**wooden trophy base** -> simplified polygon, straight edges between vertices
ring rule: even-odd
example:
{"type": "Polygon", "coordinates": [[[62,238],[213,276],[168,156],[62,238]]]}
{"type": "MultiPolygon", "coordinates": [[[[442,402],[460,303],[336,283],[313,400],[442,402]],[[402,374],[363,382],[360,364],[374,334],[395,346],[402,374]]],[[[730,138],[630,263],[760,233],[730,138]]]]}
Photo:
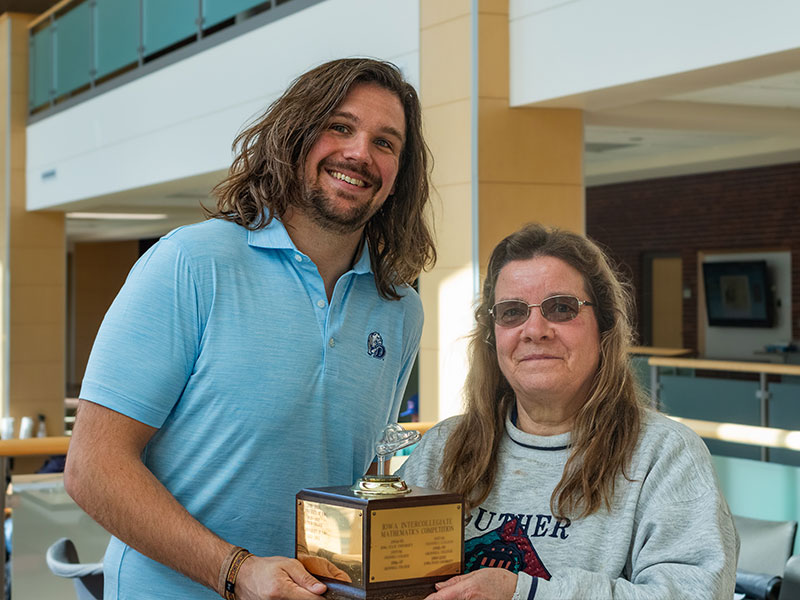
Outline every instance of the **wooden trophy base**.
{"type": "Polygon", "coordinates": [[[367,590],[352,587],[347,585],[332,581],[324,581],[329,590],[323,596],[329,600],[422,600],[436,591],[434,585],[429,583],[414,585],[403,585],[399,587],[391,588],[367,590]]]}
{"type": "Polygon", "coordinates": [[[463,572],[464,505],[461,496],[423,488],[404,490],[400,495],[366,495],[349,487],[308,488],[297,494],[297,515],[296,556],[308,571],[329,586],[325,597],[331,600],[420,600],[435,592],[434,584],[463,572]]]}

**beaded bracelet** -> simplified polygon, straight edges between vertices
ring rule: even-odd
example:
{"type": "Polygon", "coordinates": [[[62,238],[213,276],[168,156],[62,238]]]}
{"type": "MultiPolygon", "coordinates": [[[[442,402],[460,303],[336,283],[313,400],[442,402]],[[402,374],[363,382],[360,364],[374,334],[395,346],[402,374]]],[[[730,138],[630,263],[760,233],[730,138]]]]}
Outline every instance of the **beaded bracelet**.
{"type": "Polygon", "coordinates": [[[226,600],[236,600],[235,589],[237,576],[242,564],[254,554],[241,547],[233,557],[227,572],[224,590],[226,600]]]}

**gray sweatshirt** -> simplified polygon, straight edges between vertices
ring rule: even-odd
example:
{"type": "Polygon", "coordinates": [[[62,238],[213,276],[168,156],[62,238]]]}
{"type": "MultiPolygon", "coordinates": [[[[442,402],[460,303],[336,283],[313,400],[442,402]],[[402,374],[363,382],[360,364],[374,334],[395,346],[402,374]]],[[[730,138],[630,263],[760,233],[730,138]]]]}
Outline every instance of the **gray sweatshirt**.
{"type": "MultiPolygon", "coordinates": [[[[702,440],[687,427],[648,410],[628,475],[633,481],[618,475],[611,510],[603,508],[588,517],[567,522],[556,521],[550,510],[550,497],[569,456],[570,433],[540,437],[520,431],[507,419],[505,438],[500,442],[498,475],[489,497],[471,512],[465,531],[465,556],[466,572],[489,566],[499,566],[519,573],[513,600],[627,599],[670,600],[729,600],[733,597],[739,542],[727,504],[720,491],[708,452],[702,440]]],[[[438,470],[447,437],[460,417],[449,418],[429,431],[399,471],[410,486],[441,488],[438,470]]]]}

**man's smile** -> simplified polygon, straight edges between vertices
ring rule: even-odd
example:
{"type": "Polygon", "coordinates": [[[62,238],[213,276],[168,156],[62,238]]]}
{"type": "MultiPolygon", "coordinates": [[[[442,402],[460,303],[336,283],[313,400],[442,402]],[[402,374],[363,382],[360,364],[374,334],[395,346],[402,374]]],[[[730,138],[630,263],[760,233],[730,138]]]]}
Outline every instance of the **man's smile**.
{"type": "Polygon", "coordinates": [[[367,187],[367,182],[357,178],[349,176],[339,171],[327,170],[328,174],[334,178],[345,182],[352,185],[359,187],[367,187]]]}

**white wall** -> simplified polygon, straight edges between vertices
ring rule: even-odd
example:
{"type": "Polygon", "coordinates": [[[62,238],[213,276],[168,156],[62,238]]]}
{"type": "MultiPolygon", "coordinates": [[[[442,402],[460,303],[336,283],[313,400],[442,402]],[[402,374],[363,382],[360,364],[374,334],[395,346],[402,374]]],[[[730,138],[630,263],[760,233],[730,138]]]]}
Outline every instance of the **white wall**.
{"type": "MultiPolygon", "coordinates": [[[[800,43],[797,33],[800,20],[800,3],[796,0],[771,0],[767,3],[741,0],[510,0],[510,93],[512,106],[536,103],[587,108],[607,108],[617,103],[648,99],[741,80],[768,76],[766,69],[789,70],[780,54],[797,50],[800,43]],[[617,96],[613,88],[639,82],[637,87],[617,96]],[[733,63],[767,55],[773,58],[730,67],[733,63]]],[[[793,70],[798,65],[795,54],[793,70]]]]}
{"type": "Polygon", "coordinates": [[[373,0],[327,0],[167,67],[28,126],[27,131],[27,209],[54,208],[72,202],[226,169],[231,161],[231,142],[244,123],[260,113],[298,74],[326,60],[350,56],[372,56],[390,60],[399,66],[412,84],[419,86],[419,7],[417,1],[373,0]],[[55,171],[55,176],[42,178],[47,171],[55,171]]]}
{"type": "MultiPolygon", "coordinates": [[[[765,260],[773,282],[775,302],[781,304],[775,308],[775,326],[771,328],[751,328],[708,326],[705,305],[698,305],[698,311],[701,325],[705,332],[705,358],[757,361],[769,361],[771,357],[754,353],[764,350],[765,345],[790,342],[792,338],[791,315],[792,300],[791,287],[791,255],[788,251],[774,252],[706,254],[703,258],[703,262],[714,262],[744,260],[748,261],[765,260]]],[[[698,274],[702,282],[702,270],[698,274]]]]}

